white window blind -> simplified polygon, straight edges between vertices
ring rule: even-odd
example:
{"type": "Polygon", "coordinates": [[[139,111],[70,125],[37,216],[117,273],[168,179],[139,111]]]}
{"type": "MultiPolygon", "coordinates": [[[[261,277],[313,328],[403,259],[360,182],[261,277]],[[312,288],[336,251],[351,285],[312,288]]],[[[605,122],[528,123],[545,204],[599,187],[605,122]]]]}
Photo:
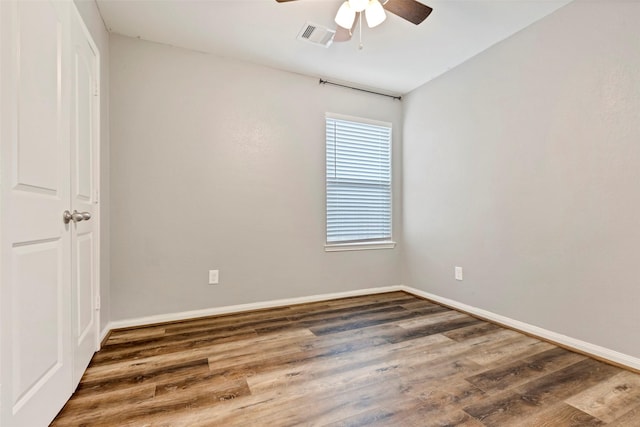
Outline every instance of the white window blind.
{"type": "Polygon", "coordinates": [[[327,243],[391,241],[391,124],[385,124],[347,120],[326,115],[326,165],[327,243]]]}

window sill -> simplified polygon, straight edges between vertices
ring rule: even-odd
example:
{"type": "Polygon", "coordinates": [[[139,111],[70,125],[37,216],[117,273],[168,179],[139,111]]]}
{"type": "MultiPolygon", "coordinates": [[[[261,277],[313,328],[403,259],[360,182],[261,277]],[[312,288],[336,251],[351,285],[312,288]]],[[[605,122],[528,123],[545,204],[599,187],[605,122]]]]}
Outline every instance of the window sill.
{"type": "Polygon", "coordinates": [[[330,244],[325,244],[325,252],[351,251],[360,250],[394,249],[396,242],[392,241],[382,241],[380,242],[362,242],[352,243],[330,244]]]}

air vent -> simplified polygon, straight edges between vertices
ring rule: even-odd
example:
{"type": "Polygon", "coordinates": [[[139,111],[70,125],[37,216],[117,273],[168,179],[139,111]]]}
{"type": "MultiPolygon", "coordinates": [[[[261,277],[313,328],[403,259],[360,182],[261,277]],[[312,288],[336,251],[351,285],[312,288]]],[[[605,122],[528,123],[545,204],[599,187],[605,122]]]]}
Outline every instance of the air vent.
{"type": "Polygon", "coordinates": [[[335,31],[326,27],[313,23],[307,22],[303,27],[299,33],[297,37],[298,40],[304,41],[315,45],[322,46],[326,48],[332,44],[335,31]]]}

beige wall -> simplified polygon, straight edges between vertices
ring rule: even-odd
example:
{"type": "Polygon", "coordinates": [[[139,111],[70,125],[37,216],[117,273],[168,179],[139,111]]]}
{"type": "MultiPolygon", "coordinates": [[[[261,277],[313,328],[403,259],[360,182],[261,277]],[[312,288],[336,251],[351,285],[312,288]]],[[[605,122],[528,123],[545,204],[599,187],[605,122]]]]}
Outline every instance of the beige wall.
{"type": "Polygon", "coordinates": [[[100,260],[101,266],[100,289],[101,298],[100,327],[103,331],[110,320],[110,255],[109,202],[109,106],[109,35],[105,27],[95,2],[90,0],[75,0],[76,6],[81,16],[100,52],[100,67],[101,85],[100,90],[101,114],[100,187],[100,260]]]}
{"type": "Polygon", "coordinates": [[[640,3],[619,1],[576,1],[419,89],[405,99],[403,178],[404,284],[640,358],[640,341],[636,338],[640,317],[640,284],[637,272],[640,249],[640,55],[638,22],[640,3]],[[455,265],[464,267],[464,282],[454,281],[455,265]]]}
{"type": "MultiPolygon", "coordinates": [[[[111,275],[112,321],[144,316],[398,284],[399,272],[398,249],[325,253],[324,113],[332,112],[393,122],[395,167],[400,163],[401,103],[387,98],[318,84],[317,79],[112,34],[111,41],[110,96],[111,112],[111,275]],[[220,286],[208,286],[208,269],[220,269],[220,286]]],[[[395,236],[400,235],[400,175],[396,173],[394,191],[395,236]]]]}

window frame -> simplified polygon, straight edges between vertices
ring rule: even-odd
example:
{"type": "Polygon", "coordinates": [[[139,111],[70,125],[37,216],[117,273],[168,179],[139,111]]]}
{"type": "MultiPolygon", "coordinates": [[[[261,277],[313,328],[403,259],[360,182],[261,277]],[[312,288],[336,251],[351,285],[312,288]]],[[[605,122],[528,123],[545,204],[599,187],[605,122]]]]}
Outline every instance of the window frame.
{"type": "Polygon", "coordinates": [[[325,243],[324,248],[326,252],[365,250],[390,249],[395,248],[396,243],[393,238],[394,233],[393,220],[394,216],[393,191],[394,174],[393,155],[393,123],[377,120],[335,113],[326,112],[324,122],[325,126],[324,149],[324,166],[325,200],[324,207],[325,231],[325,243]],[[385,127],[389,128],[389,165],[390,169],[389,206],[390,212],[389,225],[390,233],[389,238],[385,239],[358,240],[338,242],[328,242],[328,192],[327,169],[327,133],[326,129],[327,119],[332,119],[385,127]]]}

